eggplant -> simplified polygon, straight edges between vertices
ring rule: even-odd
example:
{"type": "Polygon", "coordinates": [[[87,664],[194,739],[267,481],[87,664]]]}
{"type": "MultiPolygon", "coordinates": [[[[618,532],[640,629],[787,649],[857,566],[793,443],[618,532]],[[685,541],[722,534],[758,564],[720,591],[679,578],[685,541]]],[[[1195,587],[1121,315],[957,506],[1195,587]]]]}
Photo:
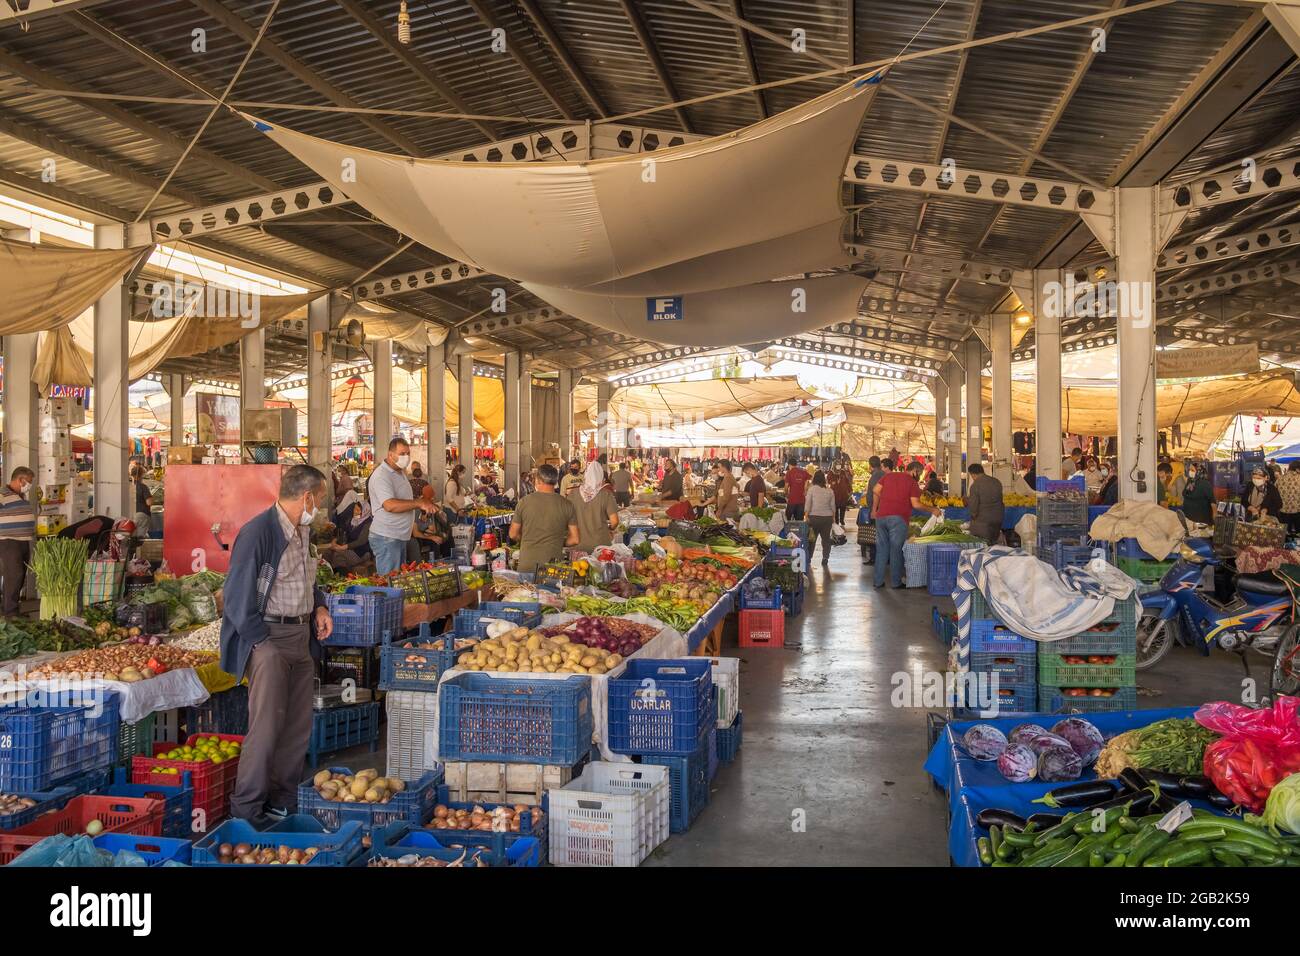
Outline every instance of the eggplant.
{"type": "Polygon", "coordinates": [[[1135,816],[1145,813],[1148,808],[1157,797],[1157,787],[1153,784],[1140,791],[1126,791],[1111,799],[1104,802],[1092,805],[1086,808],[1090,814],[1100,809],[1104,811],[1131,803],[1128,815],[1135,816]]]}
{"type": "Polygon", "coordinates": [[[1129,792],[1135,792],[1145,790],[1152,785],[1152,781],[1145,776],[1145,772],[1132,767],[1128,767],[1121,771],[1117,778],[1121,785],[1129,792]]]}
{"type": "Polygon", "coordinates": [[[1231,798],[1215,789],[1201,798],[1217,809],[1221,809],[1230,810],[1236,806],[1236,802],[1231,798]]]}
{"type": "Polygon", "coordinates": [[[1117,788],[1111,781],[1093,780],[1057,788],[1032,801],[1052,808],[1065,807],[1084,807],[1113,798],[1117,792],[1117,788]]]}
{"type": "Polygon", "coordinates": [[[1141,774],[1147,781],[1158,784],[1162,790],[1171,793],[1178,793],[1180,789],[1180,781],[1185,778],[1180,775],[1152,769],[1142,769],[1141,774]]]}
{"type": "Polygon", "coordinates": [[[1181,798],[1176,798],[1171,794],[1162,789],[1160,796],[1151,801],[1149,808],[1153,813],[1165,814],[1173,810],[1183,802],[1181,798]]]}
{"type": "Polygon", "coordinates": [[[976,821],[979,826],[986,829],[996,825],[1019,833],[1024,828],[1027,822],[1024,818],[1010,811],[996,808],[986,808],[977,815],[976,821]]]}
{"type": "Polygon", "coordinates": [[[1205,776],[1196,775],[1179,778],[1179,789],[1185,796],[1204,799],[1208,797],[1211,792],[1217,792],[1211,780],[1205,776]]]}
{"type": "Polygon", "coordinates": [[[1026,820],[1026,826],[1032,824],[1039,830],[1048,829],[1060,823],[1062,818],[1060,814],[1044,813],[1035,813],[1026,820]]]}

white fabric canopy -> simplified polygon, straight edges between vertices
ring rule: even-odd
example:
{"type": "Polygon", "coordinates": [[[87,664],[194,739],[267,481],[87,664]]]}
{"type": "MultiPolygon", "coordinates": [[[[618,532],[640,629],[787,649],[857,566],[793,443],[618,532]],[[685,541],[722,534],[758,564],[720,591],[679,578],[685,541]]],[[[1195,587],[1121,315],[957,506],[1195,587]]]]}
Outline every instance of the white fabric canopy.
{"type": "Polygon", "coordinates": [[[708,345],[745,344],[815,328],[853,316],[864,281],[847,275],[800,282],[820,289],[806,313],[790,310],[791,285],[766,286],[768,281],[845,265],[849,260],[840,246],[844,168],[881,73],[875,73],[736,132],[654,152],[585,161],[479,163],[403,157],[331,142],[247,117],[260,130],[347,195],[408,236],[452,258],[514,280],[568,313],[604,328],[672,344],[708,345]],[[683,297],[677,320],[653,321],[647,311],[655,299],[683,297]]]}
{"type": "Polygon", "coordinates": [[[4,306],[0,319],[0,334],[9,335],[53,330],[66,325],[88,309],[137,262],[149,254],[150,249],[100,250],[46,246],[0,239],[0,299],[4,306]]]}

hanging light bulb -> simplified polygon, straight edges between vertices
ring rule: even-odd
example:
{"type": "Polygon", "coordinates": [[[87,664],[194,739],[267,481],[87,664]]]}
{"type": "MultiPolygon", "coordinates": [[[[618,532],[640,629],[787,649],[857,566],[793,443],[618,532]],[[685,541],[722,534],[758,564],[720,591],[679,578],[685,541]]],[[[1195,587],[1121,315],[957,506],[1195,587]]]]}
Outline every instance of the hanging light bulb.
{"type": "Polygon", "coordinates": [[[411,21],[406,0],[401,0],[398,18],[397,37],[399,42],[403,45],[409,45],[411,41],[411,21]]]}

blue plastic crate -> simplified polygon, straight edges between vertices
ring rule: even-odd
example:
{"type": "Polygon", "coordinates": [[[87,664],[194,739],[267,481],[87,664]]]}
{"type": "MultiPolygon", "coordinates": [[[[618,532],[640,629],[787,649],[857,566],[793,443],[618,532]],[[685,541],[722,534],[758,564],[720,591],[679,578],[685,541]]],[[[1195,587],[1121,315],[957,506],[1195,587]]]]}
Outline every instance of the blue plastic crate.
{"type": "Polygon", "coordinates": [[[377,701],[313,711],[312,731],[309,744],[308,761],[310,766],[315,766],[320,755],[331,753],[363,744],[369,744],[371,753],[377,749],[381,706],[377,701]]]}
{"type": "Polygon", "coordinates": [[[535,627],[541,623],[540,616],[516,607],[505,607],[494,612],[483,609],[464,609],[456,612],[453,622],[452,630],[455,636],[463,638],[471,637],[486,638],[488,626],[492,621],[505,620],[522,627],[535,627]]]}
{"type": "Polygon", "coordinates": [[[1001,682],[1009,684],[1019,684],[1036,681],[1037,675],[1037,648],[1032,651],[1006,652],[971,652],[968,670],[973,673],[997,673],[1001,682]]]}
{"type": "Polygon", "coordinates": [[[1056,570],[1061,570],[1067,567],[1085,567],[1091,562],[1097,549],[1089,544],[1074,545],[1061,541],[1057,541],[1053,546],[1046,548],[1040,547],[1037,552],[1038,559],[1053,566],[1056,570]]]}
{"type": "Polygon", "coordinates": [[[1116,557],[1121,558],[1148,560],[1156,560],[1154,556],[1142,549],[1135,538],[1124,538],[1116,542],[1116,557]]]}
{"type": "MultiPolygon", "coordinates": [[[[531,837],[539,842],[541,860],[549,860],[549,797],[543,792],[541,802],[536,808],[522,812],[519,832],[504,833],[507,845],[522,837],[531,837]]],[[[437,788],[436,806],[445,806],[452,810],[481,808],[489,813],[498,807],[504,806],[513,808],[512,804],[485,802],[457,802],[450,799],[449,789],[443,784],[437,788]]],[[[449,842],[459,842],[459,837],[476,831],[449,828],[441,829],[429,827],[436,836],[449,842]]],[[[597,748],[592,759],[600,760],[600,756],[597,748]]]]}
{"type": "Polygon", "coordinates": [[[36,802],[33,807],[0,816],[0,832],[12,830],[26,825],[37,817],[54,810],[62,809],[70,799],[79,794],[69,785],[46,792],[17,793],[12,795],[31,799],[36,802]]]}
{"type": "Polygon", "coordinates": [[[1000,653],[1023,652],[1037,652],[1037,642],[1017,634],[996,619],[979,619],[970,622],[969,633],[970,653],[983,652],[1000,653]]]}
{"type": "Polygon", "coordinates": [[[1055,499],[1041,496],[1037,503],[1037,529],[1056,528],[1069,528],[1076,529],[1081,533],[1085,533],[1088,525],[1088,506],[1086,497],[1081,496],[1076,499],[1055,499]]]}
{"type": "Polygon", "coordinates": [[[717,730],[717,744],[719,761],[724,764],[732,762],[741,747],[742,741],[742,721],[743,713],[738,712],[731,726],[717,730]]]}
{"type": "Polygon", "coordinates": [[[387,691],[406,690],[436,692],[441,674],[455,666],[458,654],[471,647],[466,641],[477,641],[478,637],[468,636],[457,637],[454,631],[434,636],[428,623],[422,623],[416,636],[393,642],[386,637],[381,651],[379,689],[387,691]],[[423,648],[416,645],[434,643],[433,648],[423,648]]]}
{"type": "Polygon", "coordinates": [[[740,610],[756,609],[761,610],[773,610],[780,609],[784,602],[784,593],[782,588],[776,586],[771,589],[771,597],[766,599],[759,597],[750,597],[746,592],[744,587],[740,588],[739,605],[740,610]]]}
{"type": "Polygon", "coordinates": [[[292,849],[317,848],[318,852],[304,865],[317,867],[346,866],[363,854],[363,828],[357,822],[347,822],[336,832],[298,832],[279,830],[258,831],[247,820],[231,819],[222,823],[193,845],[191,864],[195,866],[210,866],[233,865],[221,863],[218,848],[224,843],[247,843],[253,846],[284,845],[292,849]]]}
{"type": "Polygon", "coordinates": [[[1137,707],[1136,687],[1125,687],[1117,689],[1112,697],[1066,696],[1059,687],[1047,686],[1040,686],[1037,703],[1039,712],[1052,713],[1074,711],[1085,713],[1110,712],[1133,710],[1137,707]]]}
{"type": "Polygon", "coordinates": [[[1047,548],[1053,546],[1059,542],[1072,545],[1084,545],[1089,541],[1085,527],[1039,527],[1037,535],[1039,547],[1047,548]]]}
{"type": "Polygon", "coordinates": [[[468,673],[450,678],[440,686],[439,729],[439,748],[442,761],[490,761],[571,766],[590,751],[593,723],[590,680],[579,674],[562,680],[491,677],[485,674],[468,673]]]}
{"type": "Polygon", "coordinates": [[[1041,494],[1045,494],[1076,491],[1080,494],[1086,494],[1086,483],[1083,475],[1079,474],[1067,479],[1052,479],[1041,476],[1036,477],[1036,491],[1041,494]]]}
{"type": "Polygon", "coordinates": [[[944,612],[937,606],[932,606],[932,630],[936,638],[945,646],[950,646],[956,634],[956,622],[949,614],[944,612]]]}
{"type": "Polygon", "coordinates": [[[212,694],[207,700],[198,705],[187,708],[185,722],[188,734],[223,734],[244,735],[248,734],[248,685],[238,684],[227,690],[212,694]]]}
{"type": "Polygon", "coordinates": [[[669,769],[671,801],[670,816],[670,833],[686,832],[709,801],[708,754],[708,744],[707,735],[701,735],[693,752],[686,756],[659,754],[647,754],[640,757],[640,763],[664,766],[669,769]]]}
{"type": "Polygon", "coordinates": [[[786,521],[783,526],[779,537],[786,540],[793,538],[799,542],[801,546],[807,546],[810,534],[810,527],[808,522],[804,521],[786,521]]]}
{"type": "Polygon", "coordinates": [[[175,777],[179,787],[165,787],[154,784],[140,784],[130,783],[130,768],[116,768],[112,782],[99,789],[101,795],[118,797],[159,799],[164,802],[162,836],[189,840],[192,834],[192,804],[194,792],[190,771],[185,771],[175,777]]]}
{"type": "MultiPolygon", "coordinates": [[[[17,793],[46,792],[87,773],[107,770],[117,764],[119,739],[119,702],[117,693],[107,693],[97,703],[69,706],[27,706],[23,704],[0,708],[0,792],[17,793]]],[[[84,700],[84,696],[75,691],[65,695],[73,702],[84,700]]]]}
{"type": "Polygon", "coordinates": [[[1111,506],[1107,505],[1090,505],[1088,508],[1088,522],[1089,528],[1096,519],[1108,511],[1111,506]]]}
{"type": "Polygon", "coordinates": [[[189,839],[114,833],[106,833],[93,838],[93,842],[96,847],[115,854],[121,851],[128,851],[139,855],[151,866],[160,866],[166,862],[174,862],[187,865],[191,863],[192,853],[192,845],[189,839]]]}
{"type": "MultiPolygon", "coordinates": [[[[350,803],[330,801],[321,796],[314,788],[310,779],[300,785],[298,791],[298,813],[313,816],[327,829],[336,830],[345,822],[356,821],[368,829],[385,826],[395,822],[405,822],[418,826],[428,822],[432,816],[438,787],[442,780],[442,771],[427,772],[417,781],[408,783],[402,792],[392,795],[388,803],[371,804],[362,802],[350,803]]],[[[330,772],[348,774],[354,772],[347,768],[329,767],[330,772]]]]}
{"type": "Polygon", "coordinates": [[[954,703],[955,707],[982,713],[996,709],[998,713],[1014,713],[1031,712],[1036,709],[1038,701],[1038,687],[1036,676],[1031,680],[1016,684],[1006,684],[999,679],[995,694],[990,699],[996,702],[991,707],[985,707],[979,697],[972,698],[971,691],[984,689],[962,685],[958,685],[958,698],[954,703]]]}
{"type": "Polygon", "coordinates": [[[404,602],[404,595],[401,589],[353,585],[340,594],[327,594],[327,606],[333,620],[333,631],[327,643],[332,646],[373,646],[381,643],[385,634],[396,635],[401,633],[404,602]]]}
{"type": "Polygon", "coordinates": [[[616,753],[689,755],[697,750],[702,733],[715,722],[711,665],[707,659],[651,660],[630,659],[621,675],[608,681],[608,721],[609,749],[616,753]]]}
{"type": "Polygon", "coordinates": [[[788,616],[795,617],[801,615],[804,599],[804,593],[801,589],[791,594],[783,595],[783,603],[788,616]]]}
{"type": "Polygon", "coordinates": [[[964,548],[954,544],[932,544],[926,549],[927,571],[927,591],[931,596],[950,596],[956,585],[959,560],[964,548]]]}
{"type": "Polygon", "coordinates": [[[504,616],[514,621],[516,614],[522,615],[518,622],[520,626],[532,628],[540,625],[543,617],[542,606],[539,602],[520,602],[486,601],[479,604],[478,609],[487,612],[488,616],[504,616]]]}
{"type": "Polygon", "coordinates": [[[463,858],[462,866],[477,866],[480,858],[487,867],[535,867],[540,865],[542,858],[540,842],[535,838],[502,833],[449,831],[445,838],[434,831],[415,829],[402,830],[399,825],[389,829],[387,833],[377,832],[378,839],[368,855],[357,862],[367,865],[380,858],[394,859],[409,855],[422,856],[433,856],[445,862],[454,862],[463,858]]]}

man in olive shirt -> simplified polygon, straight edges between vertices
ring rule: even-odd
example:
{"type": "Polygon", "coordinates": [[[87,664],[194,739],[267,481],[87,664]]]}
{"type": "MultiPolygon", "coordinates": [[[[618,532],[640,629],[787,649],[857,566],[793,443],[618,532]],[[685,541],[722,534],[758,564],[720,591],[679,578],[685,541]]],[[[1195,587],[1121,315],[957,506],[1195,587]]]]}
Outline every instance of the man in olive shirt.
{"type": "Polygon", "coordinates": [[[519,543],[517,570],[524,572],[534,572],[540,565],[563,560],[565,547],[576,546],[580,540],[575,510],[571,501],[555,492],[560,478],[558,471],[553,465],[545,464],[538,467],[535,492],[521,498],[515,510],[509,533],[510,539],[519,543]]]}
{"type": "Polygon", "coordinates": [[[616,502],[621,507],[626,507],[630,505],[632,500],[633,476],[629,469],[626,461],[623,461],[610,477],[610,481],[612,485],[616,502]]]}
{"type": "Polygon", "coordinates": [[[715,504],[718,519],[738,519],[740,514],[740,489],[739,484],[733,474],[730,461],[725,458],[716,462],[713,470],[717,480],[717,487],[715,504]]]}

